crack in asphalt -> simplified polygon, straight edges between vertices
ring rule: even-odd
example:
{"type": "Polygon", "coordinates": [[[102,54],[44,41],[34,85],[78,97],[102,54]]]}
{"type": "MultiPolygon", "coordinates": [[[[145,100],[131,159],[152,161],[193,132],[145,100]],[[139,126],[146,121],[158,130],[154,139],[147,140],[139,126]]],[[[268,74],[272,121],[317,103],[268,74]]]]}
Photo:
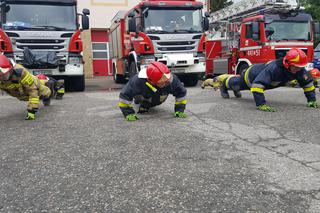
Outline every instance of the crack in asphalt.
{"type": "MultiPolygon", "coordinates": [[[[270,148],[266,146],[260,145],[261,142],[270,141],[268,140],[264,140],[260,137],[262,136],[257,135],[258,139],[259,139],[258,142],[252,142],[245,138],[243,138],[232,131],[232,126],[230,123],[226,123],[229,127],[229,131],[226,130],[212,125],[193,112],[189,110],[185,110],[187,111],[196,118],[204,124],[208,126],[212,127],[221,131],[222,131],[226,132],[239,139],[252,145],[260,147],[277,154],[280,156],[287,158],[300,164],[304,166],[305,167],[312,169],[318,172],[320,172],[320,169],[314,168],[316,167],[311,166],[304,162],[291,157],[287,155],[293,152],[289,152],[285,154],[270,148]]],[[[279,135],[281,136],[272,139],[277,140],[283,139],[294,142],[298,142],[290,139],[289,139],[282,134],[274,128],[270,128],[272,129],[279,135]]],[[[236,147],[237,150],[242,151],[237,148],[236,147]]],[[[269,127],[271,126],[267,125],[265,125],[269,127]]]]}

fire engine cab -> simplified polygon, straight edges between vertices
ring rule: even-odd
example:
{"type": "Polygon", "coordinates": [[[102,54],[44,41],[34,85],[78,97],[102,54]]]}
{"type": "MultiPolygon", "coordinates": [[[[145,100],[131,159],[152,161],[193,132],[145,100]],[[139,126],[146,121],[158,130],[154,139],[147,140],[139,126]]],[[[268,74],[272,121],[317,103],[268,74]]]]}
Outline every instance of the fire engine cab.
{"type": "Polygon", "coordinates": [[[292,48],[298,48],[302,50],[307,54],[309,61],[312,62],[314,51],[313,47],[314,33],[314,27],[311,15],[305,13],[296,0],[243,0],[230,6],[210,14],[210,32],[207,36],[206,47],[206,77],[216,74],[230,73],[228,74],[239,74],[251,65],[258,63],[264,63],[285,56],[286,52],[292,48]]]}
{"type": "Polygon", "coordinates": [[[158,61],[165,64],[187,85],[196,85],[200,75],[205,74],[205,59],[204,52],[205,32],[209,28],[208,18],[202,16],[203,3],[195,0],[144,0],[129,11],[119,11],[112,21],[110,29],[110,53],[112,60],[112,66],[115,82],[121,83],[135,74],[141,69],[146,66],[152,61],[158,61]]]}

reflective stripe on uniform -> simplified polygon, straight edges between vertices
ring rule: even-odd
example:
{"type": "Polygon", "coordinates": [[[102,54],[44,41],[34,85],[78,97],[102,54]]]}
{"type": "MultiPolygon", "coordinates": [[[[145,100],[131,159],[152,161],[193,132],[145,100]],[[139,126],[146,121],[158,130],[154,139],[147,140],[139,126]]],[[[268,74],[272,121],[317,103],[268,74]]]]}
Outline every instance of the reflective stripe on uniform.
{"type": "Polygon", "coordinates": [[[59,89],[57,92],[57,93],[62,94],[66,93],[65,92],[65,89],[59,89]]]}
{"type": "Polygon", "coordinates": [[[31,86],[34,82],[34,79],[32,75],[28,72],[25,73],[27,73],[23,79],[21,81],[22,84],[31,86]]]}
{"type": "Polygon", "coordinates": [[[177,102],[182,101],[186,99],[186,96],[180,98],[176,98],[176,101],[179,101],[177,102]]]}
{"type": "Polygon", "coordinates": [[[119,101],[125,104],[129,105],[133,102],[132,101],[124,100],[126,99],[119,98],[119,101]]]}
{"type": "Polygon", "coordinates": [[[146,84],[153,92],[157,92],[157,89],[148,82],[146,82],[146,84]]]}
{"type": "Polygon", "coordinates": [[[14,83],[10,84],[8,87],[7,85],[7,89],[11,90],[12,89],[20,88],[22,85],[21,84],[17,84],[14,83]]]}
{"type": "Polygon", "coordinates": [[[304,88],[309,88],[313,86],[314,86],[314,82],[313,81],[303,87],[304,88]]]}
{"type": "Polygon", "coordinates": [[[236,76],[229,76],[226,80],[225,82],[225,86],[229,89],[230,89],[229,86],[229,80],[234,77],[236,76]]]}
{"type": "Polygon", "coordinates": [[[29,103],[34,104],[39,104],[40,100],[39,102],[39,98],[29,98],[29,103]]]}
{"type": "Polygon", "coordinates": [[[250,69],[254,66],[250,66],[245,72],[244,77],[244,79],[246,83],[249,88],[251,87],[251,84],[249,79],[249,75],[250,69]]]}
{"type": "Polygon", "coordinates": [[[120,108],[129,108],[127,107],[132,108],[132,105],[131,104],[127,104],[122,102],[119,102],[118,105],[120,108]]]}
{"type": "Polygon", "coordinates": [[[249,90],[251,90],[251,92],[264,93],[264,89],[255,87],[253,87],[249,90]]]}
{"type": "Polygon", "coordinates": [[[307,87],[303,88],[304,92],[310,92],[315,90],[315,86],[313,84],[311,87],[307,87]]]}
{"type": "Polygon", "coordinates": [[[187,104],[187,100],[186,99],[181,101],[177,101],[176,100],[175,105],[180,105],[181,104],[186,105],[187,104]]]}

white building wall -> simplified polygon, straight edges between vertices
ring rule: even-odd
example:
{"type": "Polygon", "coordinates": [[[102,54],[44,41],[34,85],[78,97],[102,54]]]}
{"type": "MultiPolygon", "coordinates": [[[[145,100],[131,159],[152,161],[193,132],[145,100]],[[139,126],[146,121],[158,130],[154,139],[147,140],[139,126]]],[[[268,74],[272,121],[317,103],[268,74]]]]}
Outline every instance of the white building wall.
{"type": "MultiPolygon", "coordinates": [[[[93,28],[109,28],[111,24],[111,20],[119,10],[128,10],[140,2],[140,0],[78,0],[78,7],[81,12],[83,8],[87,8],[90,9],[91,13],[90,18],[90,27],[93,28]]],[[[206,0],[197,0],[199,1],[206,2],[206,0]]]]}

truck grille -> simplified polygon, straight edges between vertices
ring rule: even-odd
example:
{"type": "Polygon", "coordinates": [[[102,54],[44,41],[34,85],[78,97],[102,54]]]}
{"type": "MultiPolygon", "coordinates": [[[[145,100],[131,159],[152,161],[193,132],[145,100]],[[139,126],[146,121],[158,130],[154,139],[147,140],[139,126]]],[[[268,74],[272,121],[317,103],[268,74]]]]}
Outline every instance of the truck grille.
{"type": "Polygon", "coordinates": [[[60,39],[16,39],[16,45],[17,49],[23,50],[24,48],[28,48],[32,50],[60,50],[65,49],[66,45],[66,40],[60,39]]]}
{"type": "Polygon", "coordinates": [[[25,44],[26,43],[33,43],[40,44],[38,43],[44,44],[59,43],[63,43],[64,41],[65,40],[57,39],[17,39],[16,42],[25,44]]]}
{"type": "Polygon", "coordinates": [[[188,41],[157,41],[155,42],[158,52],[162,52],[163,53],[168,52],[191,51],[196,50],[197,41],[190,40],[188,41]]]}
{"type": "Polygon", "coordinates": [[[158,45],[163,46],[171,46],[175,45],[173,46],[182,45],[191,45],[195,44],[195,41],[178,41],[176,42],[158,42],[158,45]]]}
{"type": "Polygon", "coordinates": [[[17,45],[17,48],[20,49],[28,48],[34,50],[38,49],[45,50],[59,50],[64,48],[64,46],[58,45],[55,46],[51,45],[17,45]]]}

